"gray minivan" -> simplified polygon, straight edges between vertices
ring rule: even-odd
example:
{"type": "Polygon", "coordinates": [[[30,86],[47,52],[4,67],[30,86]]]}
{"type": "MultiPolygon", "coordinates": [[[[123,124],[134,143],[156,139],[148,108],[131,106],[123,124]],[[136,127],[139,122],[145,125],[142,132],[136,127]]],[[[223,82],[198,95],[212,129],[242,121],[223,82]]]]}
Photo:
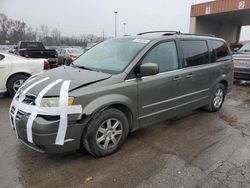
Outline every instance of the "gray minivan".
{"type": "Polygon", "coordinates": [[[204,36],[184,34],[177,32],[149,32],[141,33],[134,37],[117,38],[105,41],[97,45],[82,55],[70,66],[63,66],[29,78],[14,97],[10,107],[10,118],[12,127],[19,139],[26,145],[37,151],[49,153],[62,153],[76,150],[83,146],[94,156],[105,156],[117,151],[125,141],[129,133],[143,127],[171,118],[188,111],[203,107],[212,112],[218,111],[222,106],[226,94],[231,90],[233,79],[233,63],[230,51],[224,40],[210,36],[204,36]]]}

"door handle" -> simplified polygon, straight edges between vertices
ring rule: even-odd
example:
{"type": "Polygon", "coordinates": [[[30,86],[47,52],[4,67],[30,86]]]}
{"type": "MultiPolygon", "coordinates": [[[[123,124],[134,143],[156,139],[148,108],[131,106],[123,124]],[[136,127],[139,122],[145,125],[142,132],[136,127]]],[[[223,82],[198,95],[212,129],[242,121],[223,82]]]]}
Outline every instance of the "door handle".
{"type": "Polygon", "coordinates": [[[193,74],[191,73],[187,75],[186,76],[187,80],[188,78],[192,78],[193,76],[193,74]]]}
{"type": "Polygon", "coordinates": [[[173,78],[173,81],[178,81],[182,79],[182,77],[180,76],[175,76],[177,77],[173,78]]]}

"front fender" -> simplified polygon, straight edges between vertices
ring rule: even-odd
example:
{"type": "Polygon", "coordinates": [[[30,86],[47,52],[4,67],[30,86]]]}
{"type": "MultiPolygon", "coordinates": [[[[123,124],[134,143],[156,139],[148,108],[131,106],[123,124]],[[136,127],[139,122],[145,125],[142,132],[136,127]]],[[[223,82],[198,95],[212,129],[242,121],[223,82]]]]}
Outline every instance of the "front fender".
{"type": "Polygon", "coordinates": [[[89,115],[93,114],[101,109],[102,109],[108,106],[116,104],[120,104],[124,105],[129,108],[134,117],[136,114],[137,116],[136,111],[136,106],[132,100],[126,96],[118,94],[110,94],[108,95],[102,96],[92,101],[84,107],[83,108],[83,114],[88,115],[89,115]]]}

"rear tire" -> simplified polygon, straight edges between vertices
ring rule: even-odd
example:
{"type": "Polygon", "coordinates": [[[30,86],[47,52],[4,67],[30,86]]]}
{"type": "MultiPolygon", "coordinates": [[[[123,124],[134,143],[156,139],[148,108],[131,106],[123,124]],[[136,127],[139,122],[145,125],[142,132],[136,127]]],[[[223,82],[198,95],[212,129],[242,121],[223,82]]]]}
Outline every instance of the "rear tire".
{"type": "Polygon", "coordinates": [[[101,157],[109,155],[115,152],[120,148],[127,138],[129,130],[129,125],[128,120],[125,114],[119,110],[113,108],[109,108],[101,112],[88,123],[88,126],[83,138],[83,144],[85,148],[88,152],[94,156],[99,157],[101,157]]]}
{"type": "Polygon", "coordinates": [[[210,97],[209,103],[206,107],[206,109],[210,112],[217,112],[222,106],[223,105],[226,93],[225,87],[224,85],[219,83],[219,84],[216,85],[210,97]]]}
{"type": "Polygon", "coordinates": [[[7,87],[8,92],[11,97],[13,97],[16,93],[17,91],[20,87],[29,77],[28,75],[20,74],[18,75],[16,75],[12,77],[8,80],[7,87]]]}

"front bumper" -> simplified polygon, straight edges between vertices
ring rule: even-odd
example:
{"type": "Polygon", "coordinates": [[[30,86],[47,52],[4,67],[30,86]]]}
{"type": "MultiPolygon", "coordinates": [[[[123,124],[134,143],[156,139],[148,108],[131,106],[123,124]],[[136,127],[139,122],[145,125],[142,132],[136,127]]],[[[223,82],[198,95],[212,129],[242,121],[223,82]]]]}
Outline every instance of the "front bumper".
{"type": "Polygon", "coordinates": [[[11,123],[13,124],[15,123],[14,129],[18,138],[27,146],[39,152],[47,153],[52,154],[58,154],[65,153],[79,149],[81,145],[81,138],[84,127],[84,125],[79,123],[75,120],[75,115],[68,115],[68,120],[67,129],[65,137],[64,144],[60,145],[54,144],[58,133],[59,124],[60,120],[55,116],[52,120],[48,120],[46,115],[39,115],[34,119],[32,128],[32,132],[33,142],[28,142],[27,129],[27,123],[30,116],[30,113],[25,112],[20,109],[18,111],[16,117],[13,116],[13,112],[15,108],[14,105],[10,111],[10,115],[11,123]]]}
{"type": "Polygon", "coordinates": [[[234,70],[234,79],[239,80],[243,80],[250,81],[250,68],[240,67],[235,67],[234,70]]]}

